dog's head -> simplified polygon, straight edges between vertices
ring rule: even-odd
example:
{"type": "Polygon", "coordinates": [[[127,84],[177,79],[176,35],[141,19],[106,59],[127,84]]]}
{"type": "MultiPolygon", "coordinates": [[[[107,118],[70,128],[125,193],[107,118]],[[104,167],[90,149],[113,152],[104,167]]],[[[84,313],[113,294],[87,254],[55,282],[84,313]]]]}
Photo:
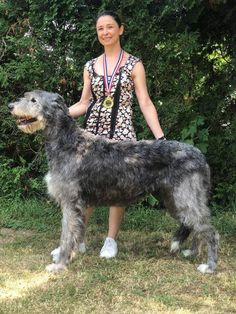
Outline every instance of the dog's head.
{"type": "Polygon", "coordinates": [[[15,102],[9,104],[8,106],[10,110],[12,115],[16,117],[17,127],[22,131],[26,133],[33,133],[46,127],[48,121],[57,115],[58,110],[62,111],[66,114],[68,114],[68,109],[65,104],[63,98],[59,94],[38,90],[30,92],[26,92],[22,98],[15,102]]]}

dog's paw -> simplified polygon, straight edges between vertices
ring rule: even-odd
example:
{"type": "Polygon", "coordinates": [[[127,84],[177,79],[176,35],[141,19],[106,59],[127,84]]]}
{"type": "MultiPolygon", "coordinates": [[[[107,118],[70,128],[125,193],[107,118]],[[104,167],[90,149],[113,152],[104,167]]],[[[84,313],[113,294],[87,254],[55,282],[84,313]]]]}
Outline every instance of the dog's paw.
{"type": "MultiPolygon", "coordinates": [[[[57,247],[57,248],[52,251],[51,251],[50,255],[52,256],[52,259],[54,263],[58,263],[59,262],[60,248],[61,247],[57,247]]],[[[85,253],[87,248],[84,242],[80,243],[79,242],[78,251],[79,253],[83,254],[85,253]]],[[[71,259],[74,259],[76,255],[76,251],[73,251],[71,255],[71,259]]]]}
{"type": "Polygon", "coordinates": [[[198,270],[202,273],[213,273],[214,271],[214,270],[210,268],[208,264],[201,264],[197,267],[197,271],[198,270]]]}
{"type": "Polygon", "coordinates": [[[187,250],[183,250],[182,253],[184,256],[185,257],[193,256],[193,251],[189,249],[185,249],[187,250]]]}
{"type": "Polygon", "coordinates": [[[85,242],[81,242],[80,244],[79,242],[79,246],[78,249],[79,253],[84,254],[85,253],[87,248],[85,242]]]}
{"type": "Polygon", "coordinates": [[[59,262],[60,248],[61,247],[58,247],[55,249],[50,253],[52,257],[53,262],[58,263],[59,262]]]}
{"type": "Polygon", "coordinates": [[[55,273],[63,271],[67,269],[65,265],[61,264],[57,264],[53,263],[51,264],[50,264],[46,267],[46,271],[51,273],[55,273]]]}
{"type": "Polygon", "coordinates": [[[179,251],[180,246],[179,241],[172,241],[171,244],[170,251],[171,253],[175,253],[179,251]]]}

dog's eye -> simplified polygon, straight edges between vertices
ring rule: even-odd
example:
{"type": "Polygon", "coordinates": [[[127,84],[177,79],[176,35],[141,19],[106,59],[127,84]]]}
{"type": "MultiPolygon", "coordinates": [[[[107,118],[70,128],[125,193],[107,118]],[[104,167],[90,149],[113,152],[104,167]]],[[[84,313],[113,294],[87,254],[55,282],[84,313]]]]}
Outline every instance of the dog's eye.
{"type": "Polygon", "coordinates": [[[33,99],[32,97],[31,102],[35,103],[36,101],[34,97],[33,99]]]}

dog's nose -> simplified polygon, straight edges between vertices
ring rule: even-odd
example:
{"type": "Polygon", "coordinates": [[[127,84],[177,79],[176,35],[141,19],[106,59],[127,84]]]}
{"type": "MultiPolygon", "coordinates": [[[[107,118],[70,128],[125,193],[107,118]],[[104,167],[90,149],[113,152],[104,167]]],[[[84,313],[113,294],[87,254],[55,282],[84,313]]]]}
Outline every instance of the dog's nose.
{"type": "Polygon", "coordinates": [[[11,103],[7,105],[9,106],[7,107],[11,110],[9,111],[12,111],[14,107],[14,105],[15,104],[11,103]]]}

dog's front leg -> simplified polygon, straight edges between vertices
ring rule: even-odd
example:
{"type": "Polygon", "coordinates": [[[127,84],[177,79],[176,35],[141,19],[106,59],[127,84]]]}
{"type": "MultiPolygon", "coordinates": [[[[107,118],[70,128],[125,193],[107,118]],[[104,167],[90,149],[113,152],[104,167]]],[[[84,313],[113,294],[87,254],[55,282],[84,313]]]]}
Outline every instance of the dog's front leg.
{"type": "Polygon", "coordinates": [[[78,249],[78,243],[84,238],[85,228],[83,213],[84,212],[82,206],[70,206],[67,205],[63,206],[62,232],[61,235],[59,255],[56,263],[51,264],[46,267],[47,271],[52,272],[57,272],[66,269],[66,265],[71,261],[75,254],[78,249]]]}

